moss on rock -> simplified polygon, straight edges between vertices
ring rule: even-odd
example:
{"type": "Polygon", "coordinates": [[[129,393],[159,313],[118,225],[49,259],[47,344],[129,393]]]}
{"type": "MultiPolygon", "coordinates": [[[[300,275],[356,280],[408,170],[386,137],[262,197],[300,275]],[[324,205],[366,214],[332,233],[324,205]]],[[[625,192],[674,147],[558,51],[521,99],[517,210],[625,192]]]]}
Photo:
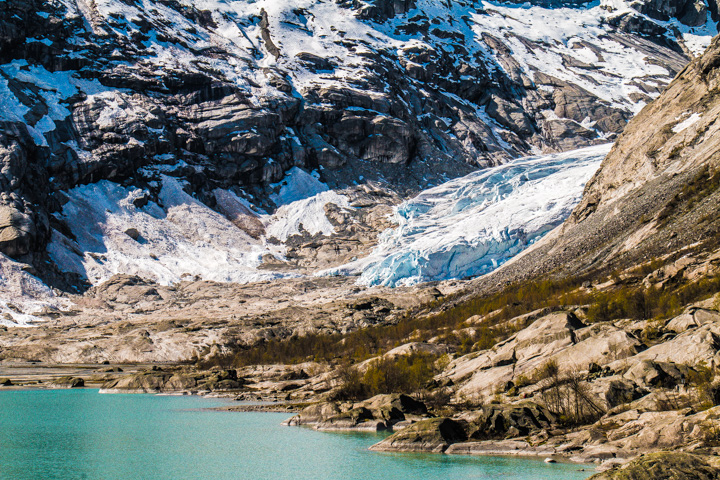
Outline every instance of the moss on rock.
{"type": "Polygon", "coordinates": [[[593,476],[588,480],[711,480],[720,479],[720,469],[710,465],[706,459],[702,456],[687,453],[662,451],[640,456],[622,467],[614,469],[593,476]]]}

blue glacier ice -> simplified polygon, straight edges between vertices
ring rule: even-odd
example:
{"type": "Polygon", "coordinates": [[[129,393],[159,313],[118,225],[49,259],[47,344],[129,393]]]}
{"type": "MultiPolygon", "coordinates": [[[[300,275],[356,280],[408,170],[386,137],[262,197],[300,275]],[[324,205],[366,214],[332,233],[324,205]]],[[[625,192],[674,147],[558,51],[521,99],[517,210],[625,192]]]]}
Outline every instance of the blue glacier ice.
{"type": "Polygon", "coordinates": [[[501,166],[480,171],[427,190],[396,207],[393,218],[397,226],[382,233],[377,246],[369,256],[346,265],[323,272],[327,274],[360,274],[358,283],[365,285],[401,286],[428,281],[473,277],[489,273],[531,245],[566,219],[579,201],[586,183],[596,171],[612,145],[606,144],[563,153],[522,158],[501,166]]]}

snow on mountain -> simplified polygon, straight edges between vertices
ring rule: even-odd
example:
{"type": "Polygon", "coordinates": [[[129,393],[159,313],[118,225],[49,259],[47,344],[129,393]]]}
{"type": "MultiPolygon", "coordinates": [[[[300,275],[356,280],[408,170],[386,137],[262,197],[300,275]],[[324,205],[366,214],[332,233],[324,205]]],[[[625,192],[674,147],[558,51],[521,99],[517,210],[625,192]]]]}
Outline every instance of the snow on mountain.
{"type": "MultiPolygon", "coordinates": [[[[220,46],[233,55],[227,58],[205,58],[201,59],[250,94],[276,94],[259,68],[282,67],[299,93],[324,85],[331,86],[365,76],[371,60],[368,54],[380,50],[396,51],[405,62],[416,63],[407,55],[415,49],[439,48],[451,51],[461,46],[466,49],[465,60],[468,64],[495,67],[492,57],[500,59],[500,53],[488,47],[490,35],[505,42],[524,71],[545,73],[583,87],[600,98],[637,111],[639,103],[631,94],[647,93],[637,82],[654,76],[667,74],[667,70],[648,58],[648,52],[614,35],[613,18],[639,13],[628,2],[621,0],[603,0],[585,5],[543,7],[528,2],[521,4],[481,1],[441,3],[433,0],[417,0],[409,11],[380,23],[368,22],[349,11],[342,3],[307,0],[288,2],[273,0],[246,1],[184,0],[179,5],[210,14],[204,21],[194,22],[167,5],[150,0],[131,2],[108,0],[92,2],[95,8],[82,9],[83,2],[65,1],[67,15],[80,15],[92,25],[102,23],[106,33],[126,37],[139,26],[150,24],[164,27],[148,31],[143,60],[162,68],[202,71],[195,52],[220,46]],[[418,33],[432,23],[432,36],[410,33],[409,20],[414,19],[418,33]],[[267,31],[278,53],[270,52],[263,41],[263,31],[267,31]],[[308,53],[317,57],[306,61],[297,61],[308,53]],[[264,11],[267,23],[254,21],[264,11]],[[177,41],[167,42],[167,31],[171,31],[177,41]]],[[[674,18],[664,21],[643,17],[667,29],[668,40],[683,42],[693,54],[700,55],[718,30],[708,11],[704,24],[688,27],[674,18]]]]}
{"type": "MultiPolygon", "coordinates": [[[[635,113],[675,75],[666,58],[671,51],[653,51],[640,27],[615,26],[616,19],[630,15],[653,26],[653,38],[665,38],[669,44],[681,43],[690,53],[699,54],[718,31],[707,10],[705,23],[690,27],[673,18],[663,21],[637,13],[637,5],[623,0],[604,0],[584,5],[562,6],[562,1],[550,8],[529,3],[515,4],[481,1],[438,2],[433,0],[407,2],[413,7],[390,18],[375,18],[365,10],[353,11],[346,2],[261,0],[257,1],[182,0],[178,2],[99,0],[63,0],[34,20],[61,17],[69,24],[63,33],[77,29],[72,38],[25,38],[26,43],[41,45],[58,56],[64,47],[68,65],[88,63],[111,78],[88,78],[88,69],[61,68],[54,72],[20,58],[0,66],[0,120],[26,122],[38,145],[48,146],[46,135],[71,114],[70,99],[105,92],[127,95],[148,71],[161,75],[215,75],[214,80],[228,82],[255,107],[266,106],[268,101],[283,102],[287,95],[326,106],[325,89],[349,88],[375,97],[376,105],[345,105],[368,114],[398,116],[387,107],[403,109],[420,119],[444,118],[437,112],[418,112],[405,95],[410,88],[428,97],[435,88],[475,107],[489,130],[482,135],[484,142],[515,155],[532,147],[539,148],[548,144],[548,139],[533,138],[526,125],[516,125],[515,106],[488,104],[486,96],[476,94],[471,82],[492,85],[505,100],[513,103],[500,83],[510,80],[522,85],[521,89],[553,91],[560,81],[572,84],[623,112],[635,113]],[[393,63],[411,79],[398,94],[399,107],[390,106],[384,96],[398,88],[391,77],[384,78],[372,72],[388,68],[393,63]],[[117,44],[108,57],[94,58],[97,41],[87,35],[97,35],[103,46],[117,44]],[[457,71],[445,72],[447,84],[437,84],[436,71],[448,60],[457,71]],[[35,96],[49,107],[45,114],[27,116],[35,96]],[[8,80],[33,85],[35,91],[26,98],[8,80]],[[126,89],[118,80],[127,75],[126,89]]],[[[129,99],[101,112],[98,124],[105,127],[137,110],[129,99]]],[[[547,120],[533,95],[524,108],[532,124],[547,120]]],[[[603,138],[615,131],[582,119],[567,117],[603,138]]],[[[450,129],[451,135],[463,140],[457,129],[450,129]]],[[[83,145],[73,146],[82,157],[83,145]]],[[[549,136],[551,129],[544,128],[541,136],[549,136]]],[[[527,92],[508,92],[525,98],[527,92]]],[[[172,81],[182,84],[183,76],[172,81]]],[[[162,89],[173,88],[167,81],[162,89]]],[[[482,148],[478,155],[489,155],[482,148]]]]}
{"type": "Polygon", "coordinates": [[[321,274],[360,274],[358,283],[366,285],[410,285],[425,281],[452,279],[481,275],[492,271],[536,241],[546,233],[563,222],[581,198],[584,185],[594,173],[611,146],[602,145],[565,153],[524,158],[493,169],[478,172],[425,191],[397,207],[393,216],[398,227],[382,233],[380,242],[371,255],[347,265],[326,271],[321,274]]]}
{"type": "Polygon", "coordinates": [[[20,326],[27,327],[35,325],[44,320],[35,315],[42,312],[55,311],[69,307],[71,303],[66,299],[56,296],[53,290],[27,270],[27,265],[16,262],[0,253],[0,326],[20,326]]]}
{"type": "Polygon", "coordinates": [[[282,274],[258,269],[265,254],[282,258],[284,247],[265,239],[286,240],[304,230],[311,234],[331,235],[335,231],[325,215],[325,204],[332,203],[342,208],[351,208],[346,197],[335,192],[301,169],[290,171],[277,196],[284,204],[272,215],[254,212],[246,201],[242,212],[228,208],[231,202],[241,206],[243,201],[231,192],[219,190],[215,192],[216,199],[222,199],[223,215],[211,209],[183,191],[181,183],[173,177],[162,176],[162,186],[157,203],[147,200],[147,192],[106,181],[77,187],[67,192],[68,200],[58,218],[68,224],[69,232],[66,236],[55,229],[48,250],[53,261],[64,271],[74,273],[96,285],[119,273],[137,275],[167,285],[184,280],[200,279],[213,281],[245,283],[295,275],[291,273],[282,274]],[[251,235],[246,224],[238,223],[239,214],[256,219],[263,235],[251,235]]]}
{"type": "MultiPolygon", "coordinates": [[[[221,215],[185,193],[176,179],[164,175],[158,203],[142,201],[146,193],[106,181],[71,189],[60,218],[69,225],[73,240],[55,230],[48,251],[57,265],[97,284],[117,273],[135,274],[167,285],[186,279],[201,279],[225,282],[243,282],[265,280],[294,274],[259,270],[264,254],[282,258],[284,250],[283,242],[304,231],[312,235],[331,236],[335,231],[324,211],[329,202],[345,209],[352,209],[346,197],[328,189],[311,175],[299,169],[290,172],[279,194],[292,201],[282,206],[272,215],[253,213],[264,228],[263,234],[255,238],[244,231],[227,215],[221,215]]],[[[564,220],[579,200],[584,184],[597,168],[610,146],[604,145],[561,154],[524,158],[496,168],[481,171],[427,190],[397,207],[392,218],[398,226],[381,234],[379,243],[370,256],[322,273],[327,274],[360,275],[359,284],[406,285],[425,281],[467,277],[487,273],[514,256],[564,220]]]]}
{"type": "Polygon", "coordinates": [[[347,198],[332,191],[325,191],[308,198],[296,201],[280,207],[267,221],[266,233],[269,238],[275,238],[283,242],[293,235],[300,235],[302,230],[312,235],[321,234],[325,236],[331,236],[335,231],[334,227],[327,218],[325,211],[325,207],[329,202],[345,209],[351,208],[347,198]]]}
{"type": "Polygon", "coordinates": [[[229,220],[183,192],[177,180],[170,177],[164,177],[160,198],[163,207],[151,201],[143,206],[137,200],[143,193],[137,189],[127,188],[108,181],[78,187],[68,192],[69,201],[64,205],[61,218],[66,222],[74,240],[55,230],[48,248],[51,257],[62,270],[76,273],[93,284],[101,283],[117,273],[133,274],[154,280],[161,284],[170,284],[186,279],[200,278],[224,282],[243,282],[275,278],[274,274],[256,271],[263,254],[269,253],[265,247],[232,224],[229,220]]]}
{"type": "Polygon", "coordinates": [[[300,235],[304,230],[312,235],[321,234],[325,236],[331,236],[336,231],[325,214],[325,207],[329,202],[343,209],[351,209],[347,197],[330,190],[327,185],[319,181],[317,171],[310,174],[297,167],[293,167],[286,174],[285,178],[273,187],[279,187],[278,193],[271,196],[276,205],[280,206],[272,216],[265,215],[266,236],[285,242],[291,235],[300,235]]]}

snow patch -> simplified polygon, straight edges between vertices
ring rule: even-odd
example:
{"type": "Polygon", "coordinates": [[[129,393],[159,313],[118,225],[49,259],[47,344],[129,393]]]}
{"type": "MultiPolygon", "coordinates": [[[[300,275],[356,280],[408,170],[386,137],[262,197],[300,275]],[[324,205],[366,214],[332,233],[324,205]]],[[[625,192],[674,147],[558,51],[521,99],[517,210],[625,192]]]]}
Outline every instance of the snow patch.
{"type": "Polygon", "coordinates": [[[15,327],[28,327],[44,320],[36,316],[44,310],[57,310],[64,309],[70,306],[70,301],[56,297],[52,290],[39,279],[27,271],[28,265],[17,262],[0,253],[0,325],[15,327]]]}
{"type": "Polygon", "coordinates": [[[320,234],[328,236],[335,233],[334,227],[327,218],[325,208],[327,204],[332,203],[343,209],[351,209],[348,198],[333,191],[325,191],[306,199],[296,201],[290,204],[281,206],[274,215],[266,219],[266,234],[268,238],[275,238],[284,242],[292,235],[301,235],[303,230],[313,235],[320,234]]]}
{"type": "Polygon", "coordinates": [[[160,204],[150,202],[143,207],[136,207],[132,201],[144,193],[137,189],[126,188],[108,181],[76,187],[68,192],[69,202],[64,205],[60,219],[66,222],[77,239],[71,240],[55,230],[48,251],[53,260],[64,270],[77,273],[96,285],[119,273],[138,275],[165,285],[196,277],[211,281],[240,283],[265,280],[287,276],[273,272],[257,270],[264,254],[274,254],[258,240],[253,239],[223,216],[194,199],[182,190],[182,185],[174,178],[162,176],[162,189],[159,195],[160,204]]]}
{"type": "MultiPolygon", "coordinates": [[[[148,194],[137,188],[127,188],[109,181],[79,186],[67,192],[69,199],[58,218],[66,223],[75,238],[71,240],[55,229],[47,249],[54,262],[64,271],[76,273],[93,284],[99,284],[119,273],[141,276],[165,285],[196,278],[221,282],[247,283],[297,275],[292,273],[280,273],[259,269],[264,256],[282,257],[284,247],[269,243],[264,239],[273,237],[283,241],[291,236],[305,231],[311,234],[331,235],[335,230],[325,214],[326,205],[331,202],[341,208],[351,208],[347,197],[329,190],[283,205],[272,215],[262,214],[246,201],[229,191],[216,189],[215,196],[224,215],[211,209],[185,192],[181,181],[161,174],[162,184],[157,203],[151,201],[139,208],[136,200],[148,194]],[[254,217],[260,229],[251,223],[243,225],[242,216],[254,217]],[[260,234],[265,226],[265,236],[260,234]]],[[[322,185],[311,174],[294,172],[290,176],[295,179],[283,186],[289,189],[280,196],[286,200],[305,194],[322,185]]]]}
{"type": "Polygon", "coordinates": [[[677,124],[672,127],[672,131],[677,134],[685,130],[699,121],[701,117],[698,113],[692,113],[688,118],[677,124]]]}
{"type": "Polygon", "coordinates": [[[277,206],[285,205],[314,196],[329,190],[328,186],[317,179],[316,177],[297,167],[292,167],[286,174],[284,179],[278,183],[270,186],[274,188],[279,188],[279,192],[270,197],[277,206]]]}

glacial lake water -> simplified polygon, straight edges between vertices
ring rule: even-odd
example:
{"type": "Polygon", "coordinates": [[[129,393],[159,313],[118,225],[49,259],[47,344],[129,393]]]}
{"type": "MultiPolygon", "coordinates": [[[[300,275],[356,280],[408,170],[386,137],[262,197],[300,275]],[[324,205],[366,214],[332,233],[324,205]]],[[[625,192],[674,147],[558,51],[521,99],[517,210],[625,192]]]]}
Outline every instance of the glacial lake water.
{"type": "Polygon", "coordinates": [[[32,479],[205,480],[239,479],[244,480],[440,480],[486,479],[523,480],[544,479],[561,480],[584,479],[594,473],[574,464],[550,464],[534,459],[413,454],[394,454],[370,452],[366,448],[382,439],[381,435],[332,433],[279,425],[291,414],[275,413],[240,413],[206,410],[213,407],[228,405],[229,401],[186,396],[164,396],[121,394],[106,395],[88,390],[48,390],[0,391],[0,478],[16,480],[32,479]]]}

